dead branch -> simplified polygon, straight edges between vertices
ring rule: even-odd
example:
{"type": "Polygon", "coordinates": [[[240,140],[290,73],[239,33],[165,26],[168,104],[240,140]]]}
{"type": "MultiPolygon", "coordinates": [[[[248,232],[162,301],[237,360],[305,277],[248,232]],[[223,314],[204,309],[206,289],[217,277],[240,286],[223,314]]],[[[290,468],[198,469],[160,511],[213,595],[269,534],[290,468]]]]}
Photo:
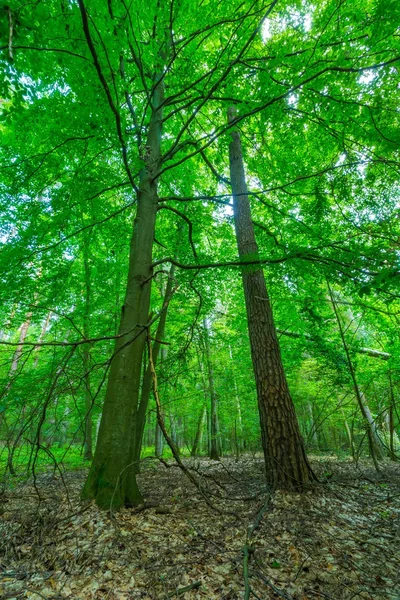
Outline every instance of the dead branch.
{"type": "Polygon", "coordinates": [[[245,587],[244,600],[249,600],[252,590],[250,585],[249,576],[249,562],[251,555],[254,551],[252,545],[252,537],[254,533],[259,526],[262,518],[267,509],[268,509],[271,498],[271,493],[268,493],[267,497],[265,501],[257,513],[255,518],[249,525],[247,531],[246,540],[243,551],[243,574],[245,587]]]}

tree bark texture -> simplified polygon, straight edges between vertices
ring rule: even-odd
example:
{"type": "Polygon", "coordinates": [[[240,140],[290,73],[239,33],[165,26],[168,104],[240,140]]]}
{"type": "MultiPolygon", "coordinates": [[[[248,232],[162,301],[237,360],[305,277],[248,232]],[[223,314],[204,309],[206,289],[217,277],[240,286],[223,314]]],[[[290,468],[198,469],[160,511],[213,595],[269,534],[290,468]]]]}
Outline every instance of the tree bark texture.
{"type": "MultiPolygon", "coordinates": [[[[293,403],[285,375],[271,306],[262,267],[256,265],[242,268],[242,276],[253,367],[255,376],[267,481],[271,487],[291,488],[310,483],[315,478],[307,459],[293,403]]],[[[240,135],[237,130],[232,130],[232,141],[229,146],[230,172],[233,197],[235,230],[240,260],[255,259],[259,254],[252,221],[251,210],[245,176],[240,135]]],[[[230,108],[228,116],[230,121],[234,118],[235,110],[230,108]]]]}

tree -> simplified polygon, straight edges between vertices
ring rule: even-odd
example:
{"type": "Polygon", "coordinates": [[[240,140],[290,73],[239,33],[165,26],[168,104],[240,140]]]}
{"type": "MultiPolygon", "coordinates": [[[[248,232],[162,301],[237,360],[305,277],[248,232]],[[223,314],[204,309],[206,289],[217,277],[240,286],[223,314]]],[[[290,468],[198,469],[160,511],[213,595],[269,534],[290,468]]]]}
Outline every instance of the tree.
{"type": "Polygon", "coordinates": [[[394,430],[396,426],[397,377],[398,229],[398,141],[397,80],[399,8],[377,2],[336,3],[264,2],[166,0],[132,4],[83,0],[76,4],[45,0],[35,4],[11,5],[0,25],[6,45],[0,47],[4,77],[0,79],[2,155],[3,168],[0,176],[1,316],[4,324],[17,306],[1,345],[0,375],[5,382],[18,340],[17,329],[31,308],[31,322],[24,344],[24,359],[7,397],[11,425],[15,426],[20,407],[26,403],[25,435],[37,456],[45,457],[44,445],[63,441],[76,445],[82,440],[85,415],[98,416],[106,397],[96,456],[84,494],[106,507],[141,502],[135,479],[143,421],[137,411],[145,388],[143,348],[147,336],[158,338],[157,327],[164,313],[162,288],[172,263],[176,283],[164,334],[170,348],[164,383],[168,399],[167,413],[173,420],[179,442],[194,440],[203,402],[195,366],[196,324],[222,304],[228,314],[213,322],[214,374],[224,448],[238,410],[225,373],[230,345],[243,417],[243,436],[254,453],[260,446],[249,346],[243,319],[245,309],[237,276],[240,268],[259,270],[261,266],[273,303],[286,373],[303,432],[310,417],[306,402],[312,395],[320,442],[327,447],[347,442],[343,428],[344,420],[350,424],[354,443],[362,442],[363,426],[354,406],[346,361],[336,347],[341,342],[326,307],[326,277],[365,325],[365,338],[348,343],[352,362],[357,361],[357,377],[380,427],[388,402],[388,364],[392,370],[394,430]],[[250,204],[259,254],[249,260],[237,259],[226,156],[232,128],[241,130],[250,204]],[[85,305],[83,239],[90,265],[90,306],[85,305]],[[53,314],[46,337],[40,338],[43,315],[53,314]],[[29,350],[42,340],[37,370],[29,350]],[[226,123],[226,108],[233,104],[239,109],[234,120],[226,123]],[[184,224],[179,247],[176,238],[177,222],[184,224]],[[61,434],[63,419],[68,421],[68,430],[61,434]]]}
{"type": "MultiPolygon", "coordinates": [[[[294,407],[285,375],[271,306],[261,265],[256,265],[251,267],[242,266],[242,276],[253,365],[256,385],[267,480],[271,487],[300,487],[313,481],[315,477],[308,462],[300,432],[294,407]]],[[[239,131],[231,131],[232,140],[229,147],[230,173],[233,197],[234,218],[239,257],[243,262],[256,260],[259,256],[258,246],[255,237],[245,176],[239,131]]],[[[232,109],[229,114],[230,120],[234,120],[236,113],[232,109]]]]}
{"type": "Polygon", "coordinates": [[[220,460],[220,454],[221,452],[218,411],[218,400],[215,388],[214,377],[214,371],[212,361],[210,346],[210,324],[206,317],[204,318],[202,331],[204,340],[204,346],[205,360],[207,372],[209,397],[210,397],[210,422],[209,426],[210,436],[210,450],[209,455],[212,460],[220,460]]]}

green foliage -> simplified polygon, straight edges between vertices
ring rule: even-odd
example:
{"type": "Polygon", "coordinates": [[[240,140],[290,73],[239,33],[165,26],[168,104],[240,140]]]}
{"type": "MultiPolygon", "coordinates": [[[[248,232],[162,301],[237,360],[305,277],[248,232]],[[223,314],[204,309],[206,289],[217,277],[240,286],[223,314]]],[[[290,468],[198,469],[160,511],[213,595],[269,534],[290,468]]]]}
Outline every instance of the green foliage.
{"type": "MultiPolygon", "coordinates": [[[[242,450],[256,452],[260,448],[259,425],[240,274],[237,266],[214,268],[216,263],[237,262],[229,181],[227,108],[237,106],[236,128],[241,132],[256,232],[278,330],[298,337],[280,335],[284,362],[306,442],[315,450],[350,449],[343,424],[346,419],[358,444],[363,438],[363,423],[356,406],[347,361],[327,293],[327,280],[334,288],[358,381],[383,432],[390,397],[398,398],[399,241],[399,149],[398,74],[400,9],[397,2],[355,1],[338,5],[336,1],[278,3],[264,22],[265,4],[224,0],[133,3],[96,1],[72,3],[44,0],[36,4],[9,3],[14,26],[10,45],[1,45],[0,112],[1,159],[0,184],[0,380],[0,439],[16,445],[15,469],[24,470],[30,445],[39,441],[70,469],[81,465],[77,449],[84,439],[85,395],[89,372],[94,424],[100,416],[109,363],[124,297],[136,196],[129,177],[138,185],[150,115],[149,91],[162,72],[166,91],[162,141],[163,163],[158,182],[162,208],[158,213],[154,251],[155,263],[172,257],[185,267],[176,269],[165,337],[169,351],[159,366],[160,392],[168,428],[175,429],[183,455],[189,453],[203,406],[209,399],[200,324],[205,315],[212,323],[211,348],[218,399],[222,449],[233,453],[239,435],[242,450]],[[86,11],[99,69],[86,39],[79,3],[86,11]],[[390,353],[388,362],[359,353],[363,347],[390,353]],[[25,323],[25,346],[18,350],[25,323]]],[[[152,312],[156,315],[162,306],[168,261],[158,263],[152,286],[152,312]]],[[[144,456],[154,451],[155,405],[150,406],[144,456]]],[[[0,18],[1,38],[9,39],[9,19],[0,18]]],[[[50,467],[53,461],[41,450],[38,468],[50,467]]],[[[200,452],[208,452],[205,434],[200,452]]]]}

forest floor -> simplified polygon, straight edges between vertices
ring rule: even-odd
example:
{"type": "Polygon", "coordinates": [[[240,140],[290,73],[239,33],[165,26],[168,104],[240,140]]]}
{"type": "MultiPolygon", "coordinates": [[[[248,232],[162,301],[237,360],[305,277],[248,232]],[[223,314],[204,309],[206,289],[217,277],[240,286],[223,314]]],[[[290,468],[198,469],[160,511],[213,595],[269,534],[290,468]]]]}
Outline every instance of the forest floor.
{"type": "Polygon", "coordinates": [[[161,600],[171,598],[187,600],[243,600],[246,587],[254,599],[313,600],[317,599],[348,600],[355,599],[400,600],[400,465],[386,463],[379,474],[368,461],[362,461],[357,469],[353,463],[332,458],[316,458],[311,462],[321,480],[328,481],[300,494],[279,492],[267,497],[261,459],[246,457],[236,462],[232,459],[215,462],[204,459],[183,461],[201,483],[212,506],[208,504],[177,466],[168,467],[153,460],[144,461],[140,483],[147,502],[146,506],[113,514],[99,511],[93,503],[82,507],[78,497],[85,477],[85,471],[65,473],[63,481],[50,473],[40,475],[36,483],[42,497],[40,503],[32,481],[19,484],[0,496],[0,599],[54,599],[161,600]],[[263,516],[252,536],[249,554],[245,549],[247,530],[258,514],[263,516]],[[248,556],[248,579],[246,573],[244,556],[248,556]]]}

